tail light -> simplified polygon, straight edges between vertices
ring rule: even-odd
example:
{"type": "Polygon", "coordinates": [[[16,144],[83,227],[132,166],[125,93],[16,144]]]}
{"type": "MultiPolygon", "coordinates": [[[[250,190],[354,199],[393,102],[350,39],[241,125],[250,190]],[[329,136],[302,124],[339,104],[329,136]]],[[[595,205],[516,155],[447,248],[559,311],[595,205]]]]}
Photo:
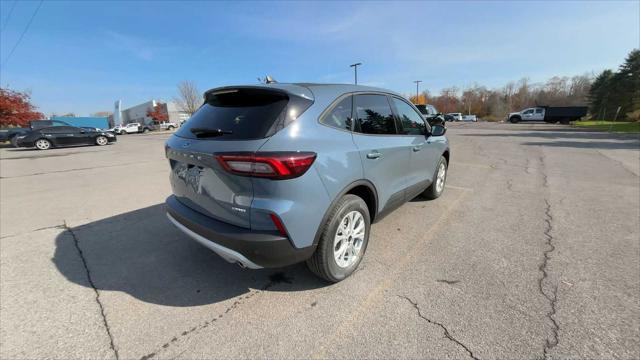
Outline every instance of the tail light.
{"type": "Polygon", "coordinates": [[[316,154],[311,152],[259,152],[257,153],[222,153],[216,155],[216,159],[225,170],[231,173],[244,176],[259,177],[274,179],[289,179],[301,176],[310,168],[316,158],[316,154]]]}

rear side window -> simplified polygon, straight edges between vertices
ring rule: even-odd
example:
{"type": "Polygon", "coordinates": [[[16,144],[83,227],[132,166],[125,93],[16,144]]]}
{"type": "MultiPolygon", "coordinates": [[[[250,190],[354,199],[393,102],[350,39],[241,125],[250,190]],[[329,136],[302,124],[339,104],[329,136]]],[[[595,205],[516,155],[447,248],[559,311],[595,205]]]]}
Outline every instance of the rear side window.
{"type": "Polygon", "coordinates": [[[395,121],[386,95],[355,95],[355,102],[357,131],[366,134],[396,134],[395,121]]]}
{"type": "Polygon", "coordinates": [[[351,118],[352,116],[353,96],[347,96],[339,102],[327,113],[320,119],[320,122],[325,125],[341,129],[351,130],[352,122],[351,118]]]}
{"type": "Polygon", "coordinates": [[[286,93],[269,89],[242,88],[238,89],[222,89],[208,94],[206,101],[178,131],[177,136],[188,138],[196,138],[191,129],[202,129],[219,130],[224,133],[208,139],[217,140],[238,140],[259,139],[269,136],[286,125],[287,119],[298,116],[311,105],[312,101],[295,97],[292,101],[286,93]]]}
{"type": "Polygon", "coordinates": [[[404,101],[397,98],[392,98],[392,102],[393,102],[398,114],[402,128],[401,134],[412,135],[425,135],[425,123],[421,115],[417,112],[408,104],[404,101]]]}
{"type": "Polygon", "coordinates": [[[58,126],[54,125],[51,127],[40,129],[41,133],[52,134],[60,134],[71,133],[75,133],[80,131],[80,129],[75,127],[69,126],[58,126]]]}

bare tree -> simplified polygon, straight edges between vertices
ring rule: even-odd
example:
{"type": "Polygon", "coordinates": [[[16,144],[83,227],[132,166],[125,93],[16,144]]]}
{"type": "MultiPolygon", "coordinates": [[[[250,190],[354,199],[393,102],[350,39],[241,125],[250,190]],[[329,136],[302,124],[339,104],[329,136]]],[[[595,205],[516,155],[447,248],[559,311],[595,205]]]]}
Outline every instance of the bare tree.
{"type": "Polygon", "coordinates": [[[178,96],[173,99],[179,109],[191,115],[198,109],[203,102],[202,96],[195,83],[191,81],[182,81],[177,85],[178,91],[178,96]]]}

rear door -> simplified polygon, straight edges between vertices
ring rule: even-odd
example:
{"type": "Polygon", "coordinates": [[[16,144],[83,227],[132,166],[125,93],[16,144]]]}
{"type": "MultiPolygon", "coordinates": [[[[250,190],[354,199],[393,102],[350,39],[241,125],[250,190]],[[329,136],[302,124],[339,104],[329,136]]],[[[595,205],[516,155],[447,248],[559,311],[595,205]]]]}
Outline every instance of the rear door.
{"type": "Polygon", "coordinates": [[[247,228],[251,228],[251,205],[254,195],[252,178],[230,173],[217,161],[216,155],[236,153],[254,153],[263,145],[286,114],[290,96],[282,91],[260,88],[245,88],[208,94],[206,103],[167,141],[166,150],[171,166],[171,185],[174,194],[181,203],[203,214],[224,222],[247,228]],[[223,132],[217,134],[218,129],[223,132]]]}
{"type": "Polygon", "coordinates": [[[393,113],[387,96],[383,94],[357,94],[354,98],[355,129],[353,140],[358,148],[363,166],[365,178],[373,182],[378,194],[379,211],[384,212],[403,204],[405,197],[405,189],[408,184],[409,160],[408,148],[412,142],[412,137],[399,136],[393,113]]]}
{"type": "Polygon", "coordinates": [[[543,121],[544,119],[544,109],[542,108],[535,108],[532,120],[539,121],[543,121]]]}

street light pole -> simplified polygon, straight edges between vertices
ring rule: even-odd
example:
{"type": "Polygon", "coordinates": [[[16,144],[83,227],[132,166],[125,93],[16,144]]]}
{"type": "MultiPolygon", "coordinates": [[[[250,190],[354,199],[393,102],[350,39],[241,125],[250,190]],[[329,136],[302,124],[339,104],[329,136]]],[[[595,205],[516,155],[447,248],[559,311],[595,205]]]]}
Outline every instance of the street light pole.
{"type": "Polygon", "coordinates": [[[417,80],[412,82],[416,83],[416,103],[420,102],[419,101],[419,83],[423,81],[421,80],[417,80]]]}
{"type": "Polygon", "coordinates": [[[356,86],[358,84],[357,77],[357,67],[363,64],[359,62],[360,63],[354,63],[349,66],[354,68],[355,82],[356,86]]]}

